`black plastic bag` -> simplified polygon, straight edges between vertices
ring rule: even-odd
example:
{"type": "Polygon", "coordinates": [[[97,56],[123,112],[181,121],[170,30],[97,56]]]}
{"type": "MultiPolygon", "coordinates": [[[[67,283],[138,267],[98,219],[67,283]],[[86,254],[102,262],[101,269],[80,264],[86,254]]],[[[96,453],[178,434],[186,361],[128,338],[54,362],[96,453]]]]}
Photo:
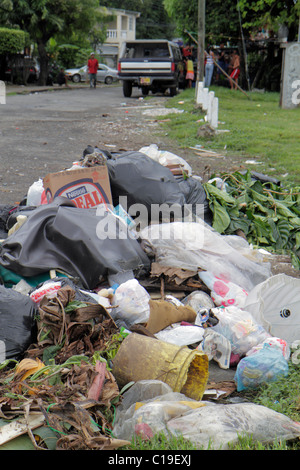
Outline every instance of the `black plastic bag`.
{"type": "Polygon", "coordinates": [[[189,177],[185,179],[181,177],[177,179],[180,189],[185,197],[186,203],[192,205],[192,213],[196,215],[210,225],[212,224],[213,215],[209,207],[209,202],[207,198],[205,190],[201,182],[193,177],[189,177]]]}
{"type": "Polygon", "coordinates": [[[150,269],[150,261],[136,239],[124,235],[124,224],[109,212],[102,215],[98,213],[97,209],[81,209],[65,198],[60,197],[55,199],[53,203],[41,206],[31,212],[26,222],[14,233],[3,242],[0,251],[0,264],[21,276],[30,277],[55,269],[62,271],[80,280],[83,287],[89,289],[93,289],[99,284],[103,277],[120,272],[132,271],[137,275],[146,272],[150,269]],[[110,223],[110,234],[103,233],[101,228],[110,223]]]}
{"type": "Polygon", "coordinates": [[[20,293],[10,288],[0,286],[0,362],[9,359],[19,360],[31,344],[36,341],[37,328],[35,319],[38,312],[36,305],[29,296],[20,293]]]}
{"type": "Polygon", "coordinates": [[[130,215],[130,206],[137,204],[143,204],[147,209],[149,216],[151,213],[151,205],[156,204],[160,205],[165,204],[171,205],[176,204],[183,206],[185,202],[185,198],[180,189],[178,184],[170,170],[141,152],[130,151],[122,153],[115,158],[109,159],[107,161],[114,207],[118,205],[120,196],[127,196],[127,211],[130,215]]]}

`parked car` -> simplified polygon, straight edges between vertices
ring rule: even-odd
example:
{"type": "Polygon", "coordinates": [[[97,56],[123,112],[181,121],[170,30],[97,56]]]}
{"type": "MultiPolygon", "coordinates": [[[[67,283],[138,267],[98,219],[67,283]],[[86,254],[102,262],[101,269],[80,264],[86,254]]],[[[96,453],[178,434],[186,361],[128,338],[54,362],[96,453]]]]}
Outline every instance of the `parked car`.
{"type": "MultiPolygon", "coordinates": [[[[118,79],[117,70],[111,68],[104,64],[99,64],[97,74],[97,81],[106,83],[107,84],[111,84],[118,79]]],[[[80,81],[84,81],[88,80],[88,76],[87,65],[86,65],[79,68],[67,69],[65,72],[68,78],[69,79],[78,84],[80,81]]]]}

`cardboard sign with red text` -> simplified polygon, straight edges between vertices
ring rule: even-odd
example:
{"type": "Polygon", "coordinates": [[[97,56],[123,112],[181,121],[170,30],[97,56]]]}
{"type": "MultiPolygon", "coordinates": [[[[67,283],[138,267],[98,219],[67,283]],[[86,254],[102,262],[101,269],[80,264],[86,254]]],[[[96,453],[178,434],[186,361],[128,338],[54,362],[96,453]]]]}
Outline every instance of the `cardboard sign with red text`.
{"type": "Polygon", "coordinates": [[[45,176],[43,180],[44,188],[48,204],[51,202],[57,197],[62,196],[74,202],[75,205],[80,208],[91,208],[96,207],[102,204],[108,205],[112,205],[112,200],[110,184],[108,172],[106,165],[95,165],[97,166],[86,168],[83,167],[78,169],[63,171],[56,173],[51,173],[45,176]]]}

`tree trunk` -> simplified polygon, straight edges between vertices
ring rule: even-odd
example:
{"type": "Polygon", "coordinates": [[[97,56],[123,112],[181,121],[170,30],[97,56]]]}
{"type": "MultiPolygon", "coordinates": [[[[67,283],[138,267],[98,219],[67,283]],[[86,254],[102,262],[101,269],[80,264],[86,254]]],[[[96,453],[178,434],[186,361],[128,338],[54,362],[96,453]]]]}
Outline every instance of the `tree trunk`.
{"type": "Polygon", "coordinates": [[[39,85],[44,86],[45,86],[47,82],[48,72],[48,63],[49,59],[46,50],[46,42],[45,42],[41,39],[42,40],[38,40],[37,45],[38,43],[38,49],[40,65],[39,85]]]}

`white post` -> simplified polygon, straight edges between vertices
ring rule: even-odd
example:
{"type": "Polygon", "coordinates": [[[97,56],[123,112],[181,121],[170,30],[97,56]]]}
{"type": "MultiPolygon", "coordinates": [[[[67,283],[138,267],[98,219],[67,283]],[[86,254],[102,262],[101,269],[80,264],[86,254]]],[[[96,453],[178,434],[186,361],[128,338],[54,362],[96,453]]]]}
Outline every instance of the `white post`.
{"type": "Polygon", "coordinates": [[[218,115],[219,101],[217,97],[214,97],[212,104],[211,124],[211,125],[215,130],[218,126],[218,115]]]}
{"type": "Polygon", "coordinates": [[[212,90],[208,95],[208,101],[207,118],[208,122],[211,123],[212,111],[212,107],[215,94],[212,90]]]}
{"type": "Polygon", "coordinates": [[[6,104],[6,86],[4,81],[0,81],[0,104],[6,104]]]}
{"type": "Polygon", "coordinates": [[[207,111],[208,109],[208,92],[209,94],[208,88],[203,88],[202,105],[202,107],[203,111],[207,111]]]}
{"type": "Polygon", "coordinates": [[[203,91],[204,83],[202,82],[198,82],[197,89],[197,94],[196,101],[197,105],[202,105],[203,103],[203,91]]]}

